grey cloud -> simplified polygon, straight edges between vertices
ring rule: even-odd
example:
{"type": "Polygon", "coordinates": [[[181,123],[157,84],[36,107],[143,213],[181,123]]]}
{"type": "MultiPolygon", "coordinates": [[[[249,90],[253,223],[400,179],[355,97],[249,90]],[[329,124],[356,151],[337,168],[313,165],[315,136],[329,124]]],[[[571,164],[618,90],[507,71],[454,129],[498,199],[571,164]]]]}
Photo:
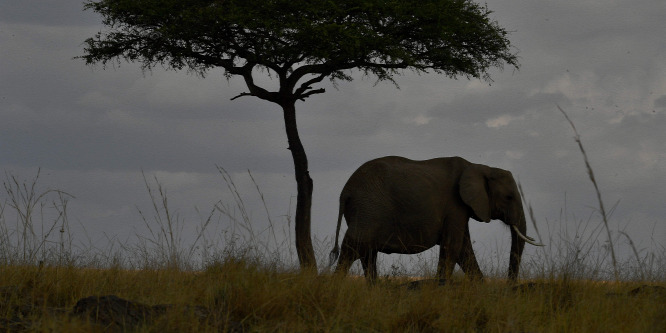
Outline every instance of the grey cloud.
{"type": "Polygon", "coordinates": [[[516,89],[499,89],[489,92],[467,94],[458,98],[454,98],[451,102],[443,103],[430,110],[427,114],[432,117],[439,117],[450,120],[463,123],[481,123],[485,122],[490,118],[502,115],[520,116],[531,110],[547,108],[551,108],[557,104],[566,104],[566,98],[560,93],[538,93],[533,95],[529,95],[524,91],[516,89]]]}
{"type": "MultiPolygon", "coordinates": [[[[278,126],[265,127],[261,123],[210,121],[196,122],[170,121],[157,118],[145,120],[141,126],[141,117],[128,118],[132,126],[106,118],[100,113],[93,122],[84,117],[80,119],[57,115],[72,114],[72,111],[59,111],[49,110],[49,116],[28,121],[31,130],[12,126],[25,121],[19,118],[6,118],[0,136],[5,143],[0,149],[5,162],[20,165],[36,165],[53,169],[93,169],[124,170],[141,168],[167,170],[211,170],[216,162],[232,169],[252,165],[258,170],[264,170],[261,164],[251,162],[256,156],[271,157],[275,155],[275,137],[282,134],[278,126]]],[[[273,163],[274,167],[283,163],[273,163]]]]}
{"type": "Polygon", "coordinates": [[[662,95],[661,97],[657,98],[654,102],[654,106],[658,108],[666,108],[666,95],[662,95]]]}

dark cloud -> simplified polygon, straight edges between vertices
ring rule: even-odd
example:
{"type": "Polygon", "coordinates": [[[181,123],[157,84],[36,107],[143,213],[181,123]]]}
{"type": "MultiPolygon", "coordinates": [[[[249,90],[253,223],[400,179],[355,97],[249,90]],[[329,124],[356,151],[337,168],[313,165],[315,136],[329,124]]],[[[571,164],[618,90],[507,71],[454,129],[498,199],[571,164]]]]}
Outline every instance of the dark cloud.
{"type": "Polygon", "coordinates": [[[37,25],[64,26],[93,25],[100,25],[100,17],[89,11],[83,11],[84,1],[80,0],[22,0],[20,1],[3,1],[0,5],[0,21],[4,22],[37,25]]]}

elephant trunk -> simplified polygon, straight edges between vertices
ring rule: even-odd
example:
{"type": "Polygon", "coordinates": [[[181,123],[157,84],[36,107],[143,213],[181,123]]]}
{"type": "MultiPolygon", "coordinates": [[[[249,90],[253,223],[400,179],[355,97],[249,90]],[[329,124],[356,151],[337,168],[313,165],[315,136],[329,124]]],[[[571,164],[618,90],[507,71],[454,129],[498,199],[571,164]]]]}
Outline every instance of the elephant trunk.
{"type": "Polygon", "coordinates": [[[517,214],[518,216],[514,219],[515,223],[511,225],[511,249],[509,263],[508,276],[510,280],[516,280],[519,272],[522,254],[526,240],[524,235],[526,234],[526,222],[522,206],[517,214]]]}

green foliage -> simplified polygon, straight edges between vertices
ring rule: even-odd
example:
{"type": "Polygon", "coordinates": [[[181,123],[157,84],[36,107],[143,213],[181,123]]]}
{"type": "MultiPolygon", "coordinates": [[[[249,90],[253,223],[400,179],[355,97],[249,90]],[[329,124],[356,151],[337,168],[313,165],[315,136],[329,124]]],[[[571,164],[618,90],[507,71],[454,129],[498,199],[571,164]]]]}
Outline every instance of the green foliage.
{"type": "MultiPolygon", "coordinates": [[[[252,68],[258,67],[274,72],[280,80],[280,93],[293,93],[293,98],[302,99],[323,90],[312,90],[310,84],[320,82],[323,78],[351,80],[345,71],[356,68],[381,80],[390,80],[403,68],[421,72],[430,70],[452,77],[464,76],[489,79],[487,71],[492,66],[501,66],[506,63],[517,67],[517,57],[511,53],[506,31],[488,17],[491,12],[485,7],[468,0],[393,1],[263,0],[100,0],[86,2],[85,8],[101,14],[108,29],[85,41],[85,55],[81,57],[89,64],[116,60],[139,61],[146,70],[158,64],[171,69],[187,69],[201,75],[215,67],[222,67],[227,75],[251,75],[252,68]],[[297,82],[307,75],[315,76],[294,91],[297,82]]],[[[258,95],[250,86],[252,95],[271,100],[269,95],[258,95]]]]}

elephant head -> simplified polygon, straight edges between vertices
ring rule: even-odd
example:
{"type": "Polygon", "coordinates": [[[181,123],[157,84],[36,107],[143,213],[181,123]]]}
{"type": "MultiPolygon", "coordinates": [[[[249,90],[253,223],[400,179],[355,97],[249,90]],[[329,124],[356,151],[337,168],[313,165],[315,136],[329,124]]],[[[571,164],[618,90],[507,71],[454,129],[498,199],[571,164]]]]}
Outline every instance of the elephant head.
{"type": "Polygon", "coordinates": [[[492,219],[500,219],[511,228],[511,248],[508,274],[510,279],[517,279],[522,254],[525,242],[535,245],[540,246],[533,238],[525,236],[526,230],[526,221],[519,191],[511,172],[501,169],[478,164],[471,164],[462,172],[459,183],[460,196],[464,203],[470,207],[473,213],[472,217],[478,221],[488,222],[492,219]]]}

